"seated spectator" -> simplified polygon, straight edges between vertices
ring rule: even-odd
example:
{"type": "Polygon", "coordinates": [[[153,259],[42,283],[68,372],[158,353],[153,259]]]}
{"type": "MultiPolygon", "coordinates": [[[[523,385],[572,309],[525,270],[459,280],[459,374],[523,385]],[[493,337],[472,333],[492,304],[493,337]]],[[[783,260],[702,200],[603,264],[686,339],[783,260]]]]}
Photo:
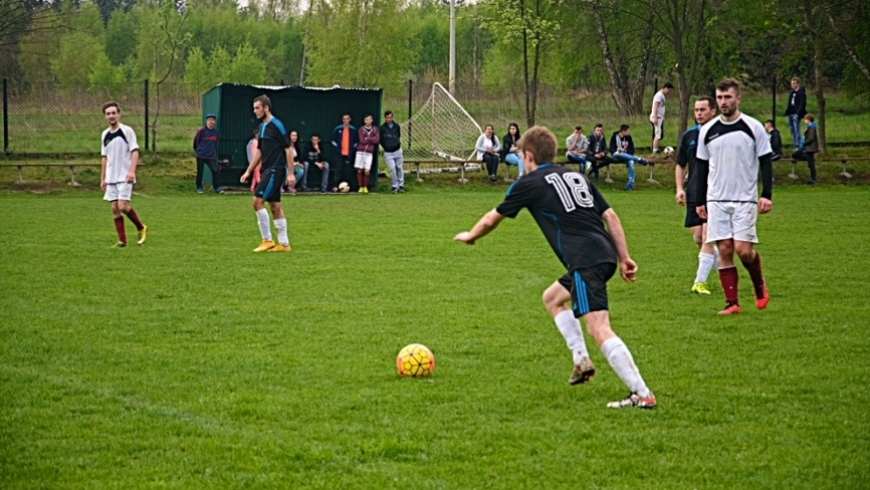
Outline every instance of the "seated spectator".
{"type": "Polygon", "coordinates": [[[590,165],[588,171],[589,175],[593,175],[595,180],[599,180],[599,169],[607,166],[614,161],[608,155],[608,148],[606,143],[602,124],[597,124],[588,139],[588,143],[586,159],[590,165]]]}
{"type": "Polygon", "coordinates": [[[582,132],[582,126],[576,126],[574,131],[566,140],[567,153],[566,157],[570,163],[579,163],[579,170],[581,173],[585,173],[587,162],[586,155],[589,143],[587,138],[582,132]]]}
{"type": "MultiPolygon", "coordinates": [[[[258,147],[259,127],[254,129],[252,139],[246,144],[246,152],[248,164],[253,160],[254,153],[258,147]]],[[[260,180],[260,170],[261,164],[259,164],[254,169],[251,181],[250,192],[253,193],[260,180]]]]}
{"type": "Polygon", "coordinates": [[[634,155],[635,149],[632,138],[630,134],[630,126],[626,124],[622,124],[619,131],[613,133],[610,140],[610,150],[612,160],[616,163],[625,163],[628,170],[628,182],[623,190],[632,191],[635,181],[635,164],[647,165],[647,161],[634,155]]]}
{"type": "Polygon", "coordinates": [[[320,190],[321,193],[327,193],[329,181],[329,162],[326,161],[322,154],[319,134],[313,133],[309,142],[303,155],[303,166],[304,172],[301,179],[303,192],[310,192],[308,185],[308,174],[311,166],[316,166],[322,173],[321,177],[320,190]]]}
{"type": "Polygon", "coordinates": [[[773,120],[768,119],[765,123],[765,128],[769,136],[770,145],[772,150],[772,161],[777,161],[781,159],[782,155],[782,141],[780,133],[776,128],[773,120]]]}
{"type": "Polygon", "coordinates": [[[810,113],[805,115],[804,120],[807,126],[803,139],[801,148],[792,155],[793,160],[807,161],[811,176],[810,180],[805,184],[810,185],[815,185],[817,176],[814,156],[819,150],[817,135],[817,126],[814,120],[814,115],[810,113]]]}
{"type": "Polygon", "coordinates": [[[478,154],[478,161],[484,162],[488,173],[490,182],[494,183],[497,179],[496,175],[499,163],[499,159],[498,155],[501,148],[498,140],[493,134],[493,125],[486,125],[483,133],[478,139],[476,143],[475,148],[478,154]]]}
{"type": "Polygon", "coordinates": [[[502,161],[510,165],[518,166],[518,176],[520,177],[524,174],[524,170],[517,146],[515,145],[521,136],[518,125],[515,123],[510,123],[508,132],[503,138],[503,142],[500,153],[502,161]]]}

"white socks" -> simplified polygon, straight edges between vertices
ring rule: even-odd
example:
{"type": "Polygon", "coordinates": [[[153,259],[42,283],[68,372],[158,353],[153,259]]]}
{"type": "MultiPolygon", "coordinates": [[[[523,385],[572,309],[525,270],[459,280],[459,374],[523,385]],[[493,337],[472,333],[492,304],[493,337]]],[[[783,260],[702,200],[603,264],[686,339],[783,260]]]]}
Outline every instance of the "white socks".
{"type": "Polygon", "coordinates": [[[267,210],[264,208],[254,212],[257,216],[258,224],[262,239],[272,241],[271,229],[269,221],[269,215],[267,210]]]}
{"type": "Polygon", "coordinates": [[[274,219],[275,226],[277,233],[278,241],[281,245],[285,246],[289,246],[289,241],[287,231],[287,225],[286,218],[279,219],[274,219]]]}
{"type": "Polygon", "coordinates": [[[651,393],[641,376],[626,345],[619,337],[614,336],[606,340],[601,346],[600,350],[609,363],[612,368],[631,391],[641,397],[649,397],[651,393]]]}
{"type": "Polygon", "coordinates": [[[583,334],[579,322],[574,316],[572,310],[564,310],[553,318],[558,329],[566,341],[567,346],[571,350],[573,357],[573,361],[575,365],[579,364],[580,360],[588,356],[588,353],[583,334]]]}
{"type": "Polygon", "coordinates": [[[707,280],[710,272],[716,262],[716,258],[713,254],[709,254],[701,252],[698,256],[699,261],[695,281],[695,283],[705,283],[707,280]]]}

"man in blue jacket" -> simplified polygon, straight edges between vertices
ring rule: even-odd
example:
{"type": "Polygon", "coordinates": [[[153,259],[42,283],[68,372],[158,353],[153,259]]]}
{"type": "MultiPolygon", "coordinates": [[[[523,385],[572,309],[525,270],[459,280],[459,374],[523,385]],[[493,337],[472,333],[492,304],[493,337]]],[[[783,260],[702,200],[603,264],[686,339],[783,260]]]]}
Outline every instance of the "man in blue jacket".
{"type": "Polygon", "coordinates": [[[801,148],[801,130],[800,121],[806,116],[806,93],[804,88],[800,84],[800,79],[797,77],[793,77],[790,82],[792,88],[785,113],[787,120],[792,142],[793,149],[798,150],[801,148]]]}
{"type": "Polygon", "coordinates": [[[204,166],[208,164],[212,177],[212,182],[215,192],[220,193],[224,193],[218,183],[218,169],[216,155],[216,149],[218,138],[218,132],[215,128],[216,118],[214,114],[208,114],[206,117],[206,126],[199,129],[196,134],[193,141],[193,149],[195,150],[197,163],[196,186],[198,193],[203,193],[202,181],[204,166]]]}
{"type": "Polygon", "coordinates": [[[626,124],[622,124],[619,131],[614,132],[611,137],[609,149],[611,154],[611,157],[615,163],[625,163],[628,170],[628,182],[623,190],[629,191],[633,190],[635,179],[635,164],[647,165],[647,160],[634,156],[635,148],[630,132],[630,126],[626,124]]]}

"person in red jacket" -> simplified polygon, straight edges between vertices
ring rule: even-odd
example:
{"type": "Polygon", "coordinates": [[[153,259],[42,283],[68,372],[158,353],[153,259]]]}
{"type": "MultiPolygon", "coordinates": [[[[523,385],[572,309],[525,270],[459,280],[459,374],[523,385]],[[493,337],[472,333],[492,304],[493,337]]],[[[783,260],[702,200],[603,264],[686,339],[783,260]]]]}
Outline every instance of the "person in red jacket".
{"type": "Polygon", "coordinates": [[[358,131],[359,141],[356,154],[355,167],[357,171],[357,177],[359,188],[359,193],[366,194],[369,192],[370,173],[374,154],[380,141],[379,131],[377,127],[373,125],[373,118],[371,114],[364,116],[364,126],[360,127],[358,131]]]}

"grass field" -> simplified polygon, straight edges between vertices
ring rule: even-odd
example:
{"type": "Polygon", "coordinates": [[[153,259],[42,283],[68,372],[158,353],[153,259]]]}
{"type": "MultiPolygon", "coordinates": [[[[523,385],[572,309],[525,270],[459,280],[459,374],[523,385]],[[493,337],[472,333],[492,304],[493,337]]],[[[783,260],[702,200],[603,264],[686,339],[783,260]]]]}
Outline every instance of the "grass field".
{"type": "Polygon", "coordinates": [[[870,477],[869,336],[865,278],[870,250],[870,189],[863,186],[776,189],[773,212],[761,218],[759,232],[772,303],[763,313],[753,309],[746,272],[741,270],[743,316],[717,318],[722,299],[718,284],[709,298],[689,294],[697,254],[670,191],[603,192],[622,218],[640,277],[633,285],[614,278],[610,284],[612,320],[660,402],[655,411],[605,409],[604,404],[627,393],[598,351],[591,352],[600,372],[587,386],[569,387],[570,356],[539,300],[541,293],[563,270],[526,212],[471,248],[449,240],[499,201],[504,189],[410,187],[404,196],[297,196],[286,200],[294,251],[290,254],[252,254],[259,237],[247,196],[192,195],[154,185],[132,202],[151,231],[146,246],[109,250],[115,238],[108,206],[97,192],[0,193],[0,488],[346,488],[350,489],[557,488],[865,488],[870,477]],[[438,367],[430,380],[399,379],[393,359],[402,345],[421,341],[435,352],[438,367]]]}

